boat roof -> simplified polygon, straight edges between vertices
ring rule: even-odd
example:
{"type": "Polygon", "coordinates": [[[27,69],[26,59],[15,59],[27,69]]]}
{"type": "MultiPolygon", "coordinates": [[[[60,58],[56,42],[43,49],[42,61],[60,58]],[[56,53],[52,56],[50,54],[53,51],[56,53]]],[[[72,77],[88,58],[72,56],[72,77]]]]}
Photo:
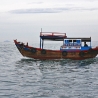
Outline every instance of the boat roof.
{"type": "Polygon", "coordinates": [[[52,32],[40,32],[40,37],[42,40],[46,40],[59,41],[63,41],[64,39],[68,39],[72,40],[70,39],[76,40],[77,39],[81,39],[82,42],[91,42],[91,37],[68,37],[67,38],[66,33],[52,32]]]}
{"type": "Polygon", "coordinates": [[[66,33],[62,33],[54,32],[40,32],[40,37],[42,40],[46,40],[59,41],[63,41],[66,37],[67,39],[66,33]]]}
{"type": "Polygon", "coordinates": [[[83,42],[91,42],[91,37],[68,37],[64,40],[68,39],[71,40],[75,40],[80,39],[82,43],[83,42]]]}

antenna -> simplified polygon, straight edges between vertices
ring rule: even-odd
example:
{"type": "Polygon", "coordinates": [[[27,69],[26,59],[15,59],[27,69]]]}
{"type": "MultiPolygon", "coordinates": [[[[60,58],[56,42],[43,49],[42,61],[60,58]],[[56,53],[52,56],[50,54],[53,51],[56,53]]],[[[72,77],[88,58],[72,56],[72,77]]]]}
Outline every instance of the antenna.
{"type": "Polygon", "coordinates": [[[42,29],[41,27],[41,31],[42,33],[42,29]]]}

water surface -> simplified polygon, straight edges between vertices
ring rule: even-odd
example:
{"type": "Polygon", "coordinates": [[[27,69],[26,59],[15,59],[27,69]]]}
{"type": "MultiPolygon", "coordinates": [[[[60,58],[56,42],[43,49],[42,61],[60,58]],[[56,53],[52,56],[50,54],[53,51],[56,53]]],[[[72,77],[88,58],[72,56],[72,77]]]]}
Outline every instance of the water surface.
{"type": "MultiPolygon", "coordinates": [[[[14,44],[15,43],[7,42],[1,42],[0,45],[0,69],[0,98],[98,98],[98,57],[90,59],[80,61],[76,60],[77,61],[71,60],[36,60],[28,58],[22,57],[21,55],[14,44]]],[[[48,47],[51,47],[51,45],[49,46],[48,44],[48,47]]]]}

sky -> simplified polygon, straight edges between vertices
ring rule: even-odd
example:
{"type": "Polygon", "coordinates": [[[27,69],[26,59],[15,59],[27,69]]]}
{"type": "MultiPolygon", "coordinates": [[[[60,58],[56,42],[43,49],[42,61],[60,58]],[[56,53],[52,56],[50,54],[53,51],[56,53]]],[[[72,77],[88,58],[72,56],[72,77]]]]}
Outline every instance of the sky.
{"type": "Polygon", "coordinates": [[[94,41],[98,41],[98,37],[97,39],[98,33],[98,0],[0,0],[0,41],[4,41],[7,40],[12,41],[15,39],[25,42],[39,42],[39,37],[41,29],[42,27],[42,31],[45,32],[56,32],[67,33],[65,34],[69,37],[92,37],[93,42],[94,41]]]}

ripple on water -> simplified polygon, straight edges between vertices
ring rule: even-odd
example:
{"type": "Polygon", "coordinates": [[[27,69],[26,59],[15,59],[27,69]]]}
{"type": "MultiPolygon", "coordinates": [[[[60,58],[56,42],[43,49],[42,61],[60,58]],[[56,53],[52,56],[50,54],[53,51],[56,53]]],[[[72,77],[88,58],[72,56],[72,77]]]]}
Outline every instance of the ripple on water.
{"type": "Polygon", "coordinates": [[[1,47],[0,58],[1,56],[0,63],[1,61],[0,68],[1,68],[0,73],[0,97],[3,98],[97,98],[98,96],[98,57],[91,59],[84,60],[80,61],[76,60],[77,61],[71,60],[35,60],[27,58],[22,57],[21,55],[13,44],[12,43],[7,45],[2,45],[1,47]]]}

